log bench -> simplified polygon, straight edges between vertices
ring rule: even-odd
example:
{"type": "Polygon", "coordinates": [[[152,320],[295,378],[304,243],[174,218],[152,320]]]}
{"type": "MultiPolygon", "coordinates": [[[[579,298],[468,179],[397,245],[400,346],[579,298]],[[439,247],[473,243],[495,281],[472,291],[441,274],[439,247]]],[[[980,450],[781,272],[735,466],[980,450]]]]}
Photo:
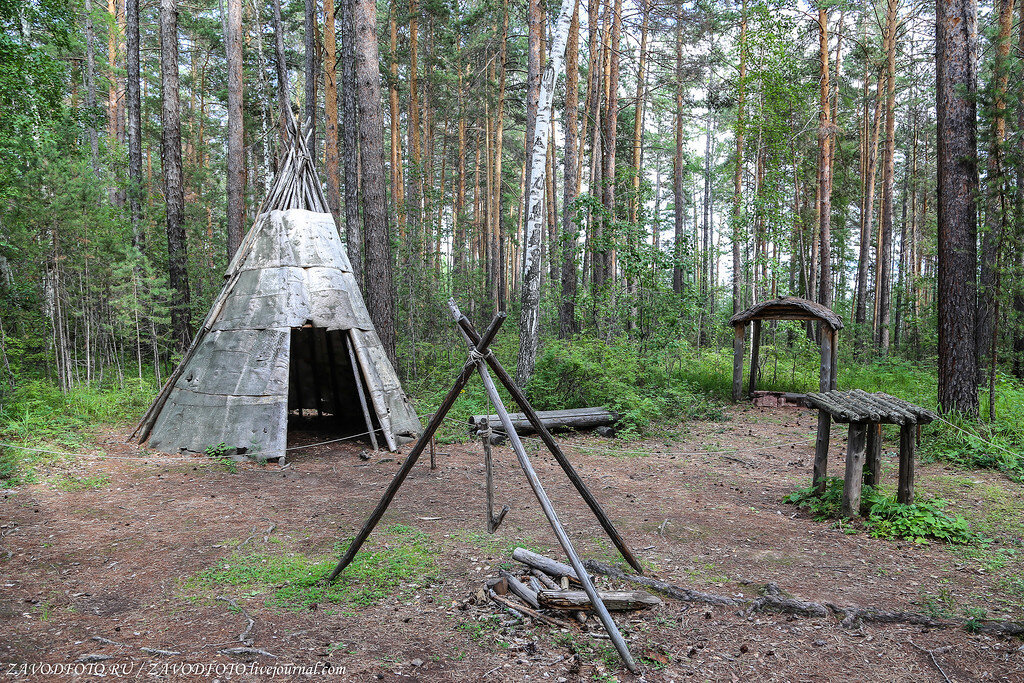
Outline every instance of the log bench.
{"type": "Polygon", "coordinates": [[[919,425],[929,423],[938,418],[935,413],[885,393],[869,393],[862,390],[832,391],[807,394],[805,399],[810,406],[819,409],[819,416],[812,481],[819,494],[825,491],[831,422],[849,423],[849,431],[841,513],[845,517],[859,516],[862,484],[877,486],[880,480],[881,424],[896,424],[900,426],[899,478],[897,500],[904,504],[912,504],[914,496],[915,445],[919,425]]]}

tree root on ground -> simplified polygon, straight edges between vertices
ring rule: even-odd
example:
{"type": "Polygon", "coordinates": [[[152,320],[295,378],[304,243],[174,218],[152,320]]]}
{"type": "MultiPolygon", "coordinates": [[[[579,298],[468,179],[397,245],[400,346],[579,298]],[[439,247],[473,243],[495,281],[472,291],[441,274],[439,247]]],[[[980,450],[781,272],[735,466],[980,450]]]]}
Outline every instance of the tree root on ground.
{"type": "Polygon", "coordinates": [[[584,566],[590,572],[641,585],[680,601],[720,606],[735,606],[745,608],[737,614],[745,616],[761,612],[775,612],[802,616],[823,618],[831,614],[837,618],[843,628],[860,628],[863,623],[907,624],[936,628],[961,627],[972,633],[1006,637],[1024,637],[1024,623],[1011,621],[977,620],[958,621],[937,619],[925,614],[883,610],[875,607],[841,606],[830,603],[807,602],[785,595],[776,583],[769,583],[764,586],[761,596],[753,599],[741,599],[701,592],[681,587],[648,577],[629,574],[615,566],[594,560],[584,560],[584,566]]]}

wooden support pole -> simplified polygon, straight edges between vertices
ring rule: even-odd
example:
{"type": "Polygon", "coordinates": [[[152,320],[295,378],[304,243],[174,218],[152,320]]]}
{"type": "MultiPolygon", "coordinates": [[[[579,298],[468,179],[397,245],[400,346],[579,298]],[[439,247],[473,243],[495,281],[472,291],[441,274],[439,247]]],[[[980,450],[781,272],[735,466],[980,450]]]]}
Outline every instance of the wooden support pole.
{"type": "Polygon", "coordinates": [[[815,448],[815,457],[813,466],[812,483],[819,496],[825,492],[827,475],[828,453],[830,444],[831,416],[827,411],[819,409],[817,434],[815,448]]]}
{"type": "Polygon", "coordinates": [[[734,326],[735,337],[734,338],[734,358],[733,375],[732,398],[733,402],[738,402],[741,398],[742,394],[743,374],[744,351],[746,323],[739,323],[734,326]]]}
{"type": "Polygon", "coordinates": [[[830,390],[836,390],[838,386],[837,382],[838,362],[838,355],[837,332],[833,330],[831,334],[831,353],[830,386],[830,390]]]}
{"type": "Polygon", "coordinates": [[[912,504],[914,499],[915,440],[916,424],[909,424],[901,426],[900,435],[899,479],[898,488],[898,503],[912,504]]]}
{"type": "MultiPolygon", "coordinates": [[[[436,432],[470,378],[477,368],[476,363],[469,361],[465,365],[455,382],[408,456],[395,476],[376,507],[353,540],[345,554],[327,579],[328,583],[333,582],[337,577],[351,562],[366,539],[378,523],[404,481],[436,432]]],[[[507,316],[504,312],[499,312],[474,348],[475,353],[481,354],[488,348],[507,316]]]]}
{"type": "Polygon", "coordinates": [[[863,478],[863,483],[874,487],[878,487],[881,479],[881,423],[869,423],[867,429],[867,436],[866,457],[864,465],[863,478]]]}
{"type": "Polygon", "coordinates": [[[377,439],[371,415],[369,411],[367,401],[362,382],[361,370],[353,351],[351,336],[351,331],[344,337],[345,343],[354,377],[361,408],[368,431],[372,446],[374,451],[379,450],[377,439]]]}
{"type": "Polygon", "coordinates": [[[758,379],[760,343],[762,320],[753,320],[752,325],[751,364],[749,378],[749,383],[748,394],[751,395],[755,392],[758,379]]]}
{"type": "MultiPolygon", "coordinates": [[[[639,574],[643,575],[643,568],[615,527],[596,498],[571,463],[521,390],[491,351],[483,355],[485,361],[530,421],[541,439],[578,492],[590,508],[609,537],[627,563],[639,574]]],[[[479,334],[470,322],[459,310],[454,301],[450,299],[449,307],[470,344],[476,343],[479,338],[479,334]]]]}
{"type": "Polygon", "coordinates": [[[820,380],[819,384],[821,393],[829,391],[833,388],[832,381],[834,331],[829,326],[824,323],[819,323],[821,346],[820,380]]]}
{"type": "MultiPolygon", "coordinates": [[[[497,413],[521,468],[559,542],[570,561],[571,565],[578,575],[583,588],[615,648],[626,666],[633,673],[640,672],[622,636],[603,603],[562,525],[533,467],[519,436],[516,432],[483,360],[484,353],[471,353],[470,358],[475,365],[489,398],[497,413]]],[[[460,319],[462,313],[458,313],[455,318],[460,319]]]]}
{"type": "Polygon", "coordinates": [[[851,518],[859,516],[863,471],[866,447],[866,440],[868,423],[860,422],[851,422],[849,429],[844,488],[841,504],[841,514],[845,517],[851,518]]]}

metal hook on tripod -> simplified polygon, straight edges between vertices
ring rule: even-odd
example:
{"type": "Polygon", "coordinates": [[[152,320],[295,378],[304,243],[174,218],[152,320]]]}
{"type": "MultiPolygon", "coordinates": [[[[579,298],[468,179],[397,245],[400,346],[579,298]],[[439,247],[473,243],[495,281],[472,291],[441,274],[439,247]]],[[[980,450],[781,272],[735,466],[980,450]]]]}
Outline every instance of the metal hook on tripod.
{"type": "Polygon", "coordinates": [[[505,516],[510,510],[509,505],[503,505],[502,509],[495,517],[494,513],[493,492],[492,461],[491,443],[494,432],[486,422],[478,432],[484,445],[485,461],[487,531],[492,534],[499,528],[505,516]]]}

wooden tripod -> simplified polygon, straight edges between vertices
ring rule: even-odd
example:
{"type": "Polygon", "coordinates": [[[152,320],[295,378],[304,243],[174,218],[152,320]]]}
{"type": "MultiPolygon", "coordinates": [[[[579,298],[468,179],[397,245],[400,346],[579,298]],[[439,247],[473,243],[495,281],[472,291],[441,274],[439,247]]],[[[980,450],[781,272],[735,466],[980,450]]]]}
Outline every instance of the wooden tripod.
{"type": "Polygon", "coordinates": [[[496,315],[483,335],[479,335],[451,299],[449,306],[469,345],[469,358],[446,397],[373,511],[327,580],[334,581],[354,557],[380,519],[474,371],[478,373],[497,412],[521,467],[529,483],[598,616],[623,661],[630,671],[637,672],[638,668],[615,624],[602,601],[563,527],[530,461],[487,369],[491,367],[527,416],[569,478],[593,511],[613,542],[630,565],[642,574],[640,565],[598,503],[542,423],[535,411],[490,350],[489,346],[507,316],[503,311],[496,315]]]}

